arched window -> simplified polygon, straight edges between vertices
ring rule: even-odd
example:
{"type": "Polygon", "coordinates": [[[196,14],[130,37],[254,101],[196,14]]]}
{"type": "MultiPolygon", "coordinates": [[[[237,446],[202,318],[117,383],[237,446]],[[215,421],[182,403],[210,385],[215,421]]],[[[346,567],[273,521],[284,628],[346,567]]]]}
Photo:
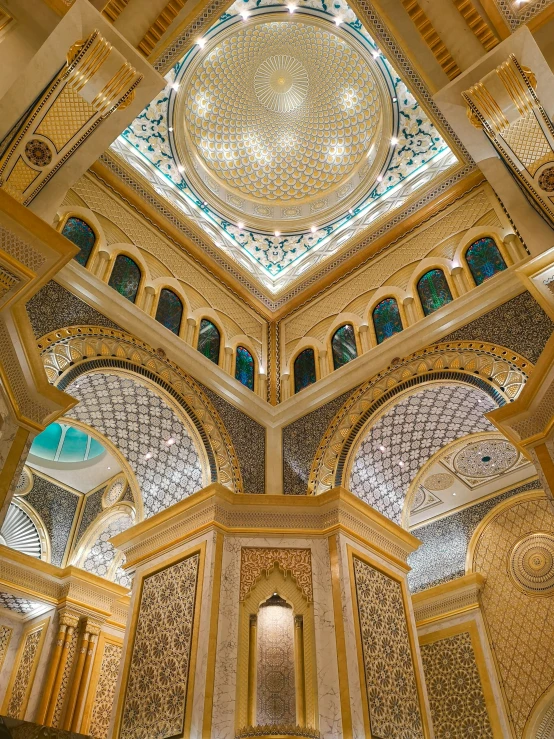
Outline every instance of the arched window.
{"type": "Polygon", "coordinates": [[[467,250],[465,256],[469,267],[476,284],[479,285],[498,272],[505,270],[507,266],[494,240],[489,237],[484,237],[474,242],[467,250]]]}
{"type": "Polygon", "coordinates": [[[357,350],[354,329],[352,325],[346,324],[338,329],[334,334],[331,341],[333,362],[335,371],[357,357],[357,350]]]}
{"type": "Polygon", "coordinates": [[[378,345],[386,339],[403,330],[398,304],[394,298],[385,298],[373,309],[373,322],[378,345]]]}
{"type": "Polygon", "coordinates": [[[142,274],[140,269],[133,259],[120,253],[116,258],[110,277],[108,284],[117,291],[124,297],[133,303],[135,302],[142,274]]]}
{"type": "Polygon", "coordinates": [[[75,255],[74,259],[83,266],[86,266],[96,240],[96,235],[92,228],[84,221],[76,217],[70,217],[66,221],[61,233],[74,244],[79,247],[80,251],[75,255]]]}
{"type": "Polygon", "coordinates": [[[160,293],[155,319],[175,334],[179,334],[183,312],[183,305],[179,297],[171,289],[163,288],[160,293]]]}
{"type": "Polygon", "coordinates": [[[197,348],[201,353],[213,362],[217,364],[219,363],[220,348],[220,333],[216,326],[210,321],[206,319],[202,319],[200,325],[197,348]]]}
{"type": "Polygon", "coordinates": [[[432,269],[421,277],[417,285],[417,289],[422,306],[425,315],[429,315],[444,305],[452,301],[452,295],[444,272],[440,269],[432,269]]]}
{"type": "Polygon", "coordinates": [[[296,358],[294,364],[294,389],[296,393],[308,386],[316,381],[315,355],[313,348],[307,348],[300,353],[296,358]]]}
{"type": "Polygon", "coordinates": [[[235,378],[249,389],[254,390],[254,371],[255,365],[253,356],[244,346],[238,346],[236,351],[235,374],[235,378]]]}

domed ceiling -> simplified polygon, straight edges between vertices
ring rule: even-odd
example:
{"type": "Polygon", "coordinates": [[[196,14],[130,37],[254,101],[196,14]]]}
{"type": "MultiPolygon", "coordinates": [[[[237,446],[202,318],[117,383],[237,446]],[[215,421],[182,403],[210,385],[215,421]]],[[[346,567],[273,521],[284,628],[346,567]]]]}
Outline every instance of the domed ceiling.
{"type": "Polygon", "coordinates": [[[342,0],[330,6],[319,0],[289,4],[264,5],[263,0],[238,0],[166,75],[167,86],[111,147],[175,213],[201,229],[205,239],[261,288],[272,300],[384,221],[463,165],[352,10],[342,0]]]}

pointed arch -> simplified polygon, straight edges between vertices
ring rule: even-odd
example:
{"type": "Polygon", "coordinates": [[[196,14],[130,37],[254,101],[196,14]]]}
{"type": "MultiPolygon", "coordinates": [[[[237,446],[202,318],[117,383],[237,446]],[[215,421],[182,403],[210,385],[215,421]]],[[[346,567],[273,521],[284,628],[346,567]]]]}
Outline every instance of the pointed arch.
{"type": "Polygon", "coordinates": [[[294,391],[296,393],[316,382],[317,378],[316,361],[315,352],[312,347],[308,347],[300,351],[293,361],[294,391]]]}
{"type": "Polygon", "coordinates": [[[345,323],[335,330],[331,338],[331,342],[333,369],[336,370],[358,357],[358,351],[354,326],[350,323],[345,323]]]}
{"type": "Polygon", "coordinates": [[[142,271],[134,259],[126,254],[120,253],[115,257],[108,282],[109,286],[116,290],[120,294],[132,303],[136,302],[143,275],[142,271]]]}

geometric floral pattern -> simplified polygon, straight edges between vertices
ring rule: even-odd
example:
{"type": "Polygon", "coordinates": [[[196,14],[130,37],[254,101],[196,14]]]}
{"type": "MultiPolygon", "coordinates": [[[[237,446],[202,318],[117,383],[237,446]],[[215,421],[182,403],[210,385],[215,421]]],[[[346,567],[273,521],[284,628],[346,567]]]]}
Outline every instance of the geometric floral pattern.
{"type": "Polygon", "coordinates": [[[122,646],[107,642],[105,644],[95,696],[89,733],[97,739],[106,739],[109,728],[122,652],[122,646]]]}
{"type": "Polygon", "coordinates": [[[521,501],[501,510],[491,518],[479,537],[473,557],[473,570],[486,576],[481,598],[484,612],[506,696],[508,710],[518,739],[522,736],[525,725],[536,702],[554,680],[554,593],[540,597],[521,590],[514,582],[508,570],[509,561],[516,544],[529,534],[554,531],[554,512],[550,500],[540,499],[521,501]]]}
{"type": "Polygon", "coordinates": [[[29,684],[35,664],[35,662],[39,655],[38,651],[42,633],[44,624],[26,635],[22,654],[17,669],[16,675],[8,705],[7,711],[7,715],[13,718],[22,718],[27,704],[27,692],[30,687],[29,684]]]}
{"type": "Polygon", "coordinates": [[[482,431],[492,431],[493,427],[483,414],[494,409],[496,405],[491,398],[481,391],[465,385],[443,384],[425,388],[400,400],[368,430],[356,453],[352,467],[349,489],[360,498],[396,523],[400,523],[406,493],[411,482],[422,465],[438,450],[450,442],[467,434],[482,431]]]}
{"type": "Polygon", "coordinates": [[[199,562],[199,554],[194,554],[186,559],[144,578],[122,717],[119,739],[146,739],[151,736],[160,739],[182,736],[184,729],[185,713],[199,562]]]}
{"type": "Polygon", "coordinates": [[[294,615],[291,607],[277,596],[270,599],[259,608],[257,619],[257,689],[256,693],[257,707],[256,716],[258,725],[288,726],[296,724],[295,677],[294,632],[294,615]]]}
{"type": "Polygon", "coordinates": [[[0,625],[0,670],[2,667],[2,665],[8,650],[10,639],[14,629],[4,625],[0,625]]]}
{"type": "Polygon", "coordinates": [[[183,423],[168,403],[152,390],[133,379],[104,372],[83,375],[71,384],[68,390],[80,402],[68,415],[90,425],[103,434],[117,446],[129,463],[135,473],[142,493],[145,519],[183,499],[202,488],[202,469],[194,443],[183,423]],[[170,437],[174,440],[173,444],[166,445],[170,437]]]}
{"type": "Polygon", "coordinates": [[[421,646],[421,653],[436,739],[492,739],[493,735],[489,719],[470,634],[466,632],[421,646]]]}
{"type": "Polygon", "coordinates": [[[104,528],[98,535],[96,539],[88,551],[81,567],[87,571],[106,578],[108,577],[110,568],[117,553],[109,539],[122,532],[133,525],[133,517],[125,513],[121,513],[104,528]]]}
{"type": "Polygon", "coordinates": [[[414,669],[401,588],[401,584],[368,564],[355,557],[353,561],[366,685],[372,736],[399,739],[423,739],[423,731],[414,669]]]}
{"type": "Polygon", "coordinates": [[[30,613],[39,607],[39,603],[15,596],[10,593],[0,592],[0,608],[5,608],[21,615],[30,613]]]}

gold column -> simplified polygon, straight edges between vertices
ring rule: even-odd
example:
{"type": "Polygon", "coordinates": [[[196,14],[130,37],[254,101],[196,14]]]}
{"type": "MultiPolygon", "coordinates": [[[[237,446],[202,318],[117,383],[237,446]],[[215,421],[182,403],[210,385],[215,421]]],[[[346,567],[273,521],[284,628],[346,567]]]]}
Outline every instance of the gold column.
{"type": "Polygon", "coordinates": [[[84,709],[94,660],[94,656],[100,632],[100,626],[96,624],[87,623],[86,630],[89,633],[88,646],[85,657],[78,690],[70,729],[75,732],[80,732],[84,709]]]}
{"type": "Polygon", "coordinates": [[[297,614],[294,618],[294,637],[295,659],[296,707],[296,719],[298,726],[303,727],[306,725],[305,695],[305,677],[304,654],[304,645],[303,616],[297,614]]]}
{"type": "Polygon", "coordinates": [[[68,658],[70,644],[75,630],[79,622],[79,615],[64,609],[59,612],[58,619],[58,635],[52,659],[50,670],[46,682],[42,700],[37,717],[37,722],[45,725],[50,726],[53,718],[64,673],[68,658]]]}
{"type": "Polygon", "coordinates": [[[248,719],[251,726],[256,726],[256,673],[257,651],[257,616],[251,614],[249,628],[249,653],[248,676],[248,719]]]}

